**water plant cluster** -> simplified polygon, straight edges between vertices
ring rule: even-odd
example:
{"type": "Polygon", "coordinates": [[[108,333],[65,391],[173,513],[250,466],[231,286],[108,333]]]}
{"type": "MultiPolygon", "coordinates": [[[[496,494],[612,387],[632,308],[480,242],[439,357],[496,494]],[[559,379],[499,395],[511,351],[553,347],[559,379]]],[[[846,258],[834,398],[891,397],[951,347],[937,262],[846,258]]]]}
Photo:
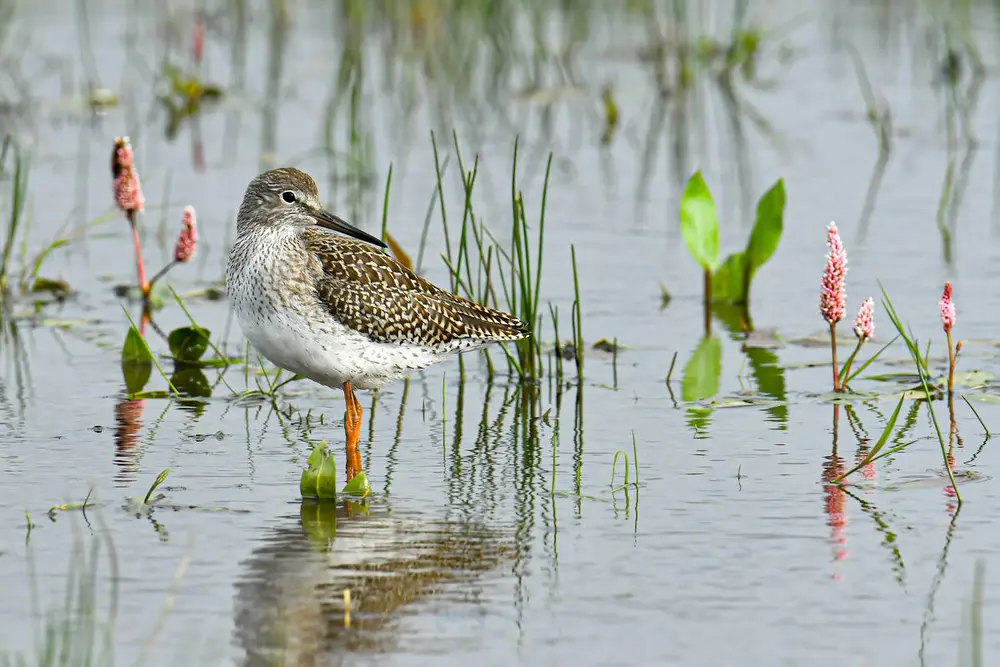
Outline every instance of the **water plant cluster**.
{"type": "MultiPolygon", "coordinates": [[[[618,390],[618,360],[629,352],[617,339],[584,339],[584,304],[575,245],[556,245],[546,238],[546,213],[554,155],[549,152],[539,196],[524,195],[519,154],[523,141],[512,136],[509,191],[503,195],[510,214],[491,219],[480,195],[480,155],[463,151],[457,130],[445,141],[431,132],[435,176],[419,248],[405,248],[392,234],[395,218],[389,208],[393,169],[389,164],[382,209],[382,236],[398,262],[425,274],[428,230],[439,223],[444,240],[441,256],[451,291],[489,306],[513,312],[532,325],[533,336],[505,349],[458,358],[456,418],[441,416],[442,450],[460,445],[466,378],[481,369],[489,392],[502,391],[502,412],[513,414],[512,442],[526,489],[530,470],[551,466],[552,519],[557,496],[569,496],[582,506],[584,391],[618,390]],[[557,487],[556,475],[562,396],[574,391],[573,484],[569,491],[557,487]],[[554,255],[568,257],[572,270],[572,302],[546,298],[553,283],[545,271],[554,255]],[[540,463],[543,428],[550,428],[552,461],[540,463]],[[595,357],[609,362],[586,367],[584,362],[595,357]],[[447,442],[446,428],[454,429],[454,444],[447,442]],[[458,192],[461,208],[448,207],[458,192]]],[[[175,399],[198,411],[202,400],[225,389],[234,405],[264,405],[281,419],[309,427],[327,424],[325,415],[297,410],[291,390],[301,378],[267,367],[249,346],[233,350],[227,332],[211,331],[196,322],[182,295],[165,285],[167,274],[194,257],[199,239],[195,208],[179,210],[180,227],[170,260],[158,271],[147,274],[142,243],[145,201],[133,148],[127,136],[112,141],[111,178],[116,213],[61,231],[34,256],[28,254],[31,210],[27,203],[29,163],[22,149],[8,136],[0,151],[0,172],[9,184],[9,211],[0,276],[5,306],[27,300],[37,309],[44,299],[61,299],[72,291],[69,283],[44,277],[45,260],[56,250],[79,240],[91,227],[127,220],[137,282],[121,295],[134,298],[124,309],[120,358],[124,391],[114,410],[133,435],[141,428],[136,417],[147,400],[175,399]],[[185,314],[185,325],[163,332],[154,320],[158,309],[175,307],[185,314]],[[128,308],[141,303],[138,317],[128,308]]],[[[946,282],[937,305],[948,356],[947,375],[935,374],[930,341],[919,341],[893,306],[887,290],[861,301],[852,324],[853,340],[838,338],[838,326],[847,316],[847,251],[834,222],[825,231],[829,254],[817,288],[832,383],[816,385],[814,399],[832,404],[834,444],[842,409],[855,429],[854,401],[874,401],[887,395],[857,390],[863,382],[893,381],[895,407],[853,464],[824,467],[824,491],[831,509],[862,486],[876,461],[900,454],[916,442],[909,433],[924,406],[940,445],[947,492],[961,508],[961,471],[954,470],[955,398],[961,398],[989,433],[966,394],[955,368],[964,344],[952,336],[958,318],[952,286],[946,282]],[[905,347],[911,368],[903,373],[870,373],[873,363],[899,342],[905,347]],[[949,432],[946,436],[934,404],[947,401],[949,432]],[[884,345],[876,336],[876,319],[893,334],[884,345]]],[[[694,433],[704,433],[713,410],[738,401],[718,398],[723,347],[712,325],[721,321],[732,337],[743,342],[744,363],[776,421],[788,420],[781,367],[751,318],[751,283],[780,247],[786,208],[785,179],[779,179],[758,197],[754,211],[719,211],[705,178],[687,162],[683,141],[677,142],[678,172],[687,180],[677,208],[668,212],[697,267],[704,311],[704,337],[680,367],[680,400],[694,433]],[[724,256],[720,248],[720,222],[753,216],[753,225],[742,249],[724,256]]],[[[729,104],[739,105],[737,81],[753,81],[765,36],[740,14],[726,39],[697,35],[691,21],[681,21],[675,44],[656,34],[647,54],[664,101],[655,108],[661,114],[686,107],[706,71],[729,104]]],[[[163,60],[157,102],[168,113],[167,137],[189,125],[194,141],[195,170],[205,169],[198,122],[201,109],[223,97],[223,90],[203,77],[205,17],[198,12],[189,64],[163,60]]],[[[319,439],[301,469],[302,525],[315,542],[328,544],[337,530],[334,500],[343,500],[351,512],[365,512],[362,499],[374,492],[364,473],[340,488],[334,449],[319,439]]],[[[640,479],[639,450],[633,430],[631,446],[622,446],[608,462],[615,513],[621,495],[638,534],[638,495],[650,476],[640,479]]],[[[92,646],[72,644],[99,630],[88,626],[75,638],[63,626],[51,624],[46,664],[56,664],[61,653],[92,665],[106,657],[92,646]]],[[[354,28],[377,31],[382,24],[399,26],[398,3],[351,3],[354,28]]],[[[127,511],[149,518],[165,540],[167,531],[152,518],[158,508],[171,508],[164,493],[154,493],[168,475],[165,469],[143,497],[127,500],[127,511]]],[[[474,12],[473,3],[456,0],[420,6],[420,25],[450,25],[450,14],[474,12]]],[[[621,127],[613,86],[601,88],[602,145],[612,145],[621,127]]],[[[867,86],[866,98],[884,157],[891,148],[891,116],[867,86]]],[[[373,179],[370,148],[352,123],[351,148],[359,181],[373,179]]],[[[359,115],[351,73],[360,63],[350,60],[350,42],[337,93],[350,103],[353,124],[359,115]]],[[[960,193],[960,176],[942,197],[941,234],[949,254],[951,203],[960,193]]],[[[93,618],[93,592],[72,579],[70,605],[93,618]]],[[[492,423],[484,406],[475,445],[500,440],[502,415],[492,423]]],[[[53,506],[48,517],[99,507],[88,496],[84,501],[53,506]]],[[[411,384],[403,382],[393,448],[397,447],[411,384]]],[[[662,373],[674,407],[676,352],[662,373]]],[[[629,9],[656,23],[655,7],[629,2],[629,9]]],[[[531,85],[522,95],[536,102],[551,92],[531,85]]],[[[457,383],[449,368],[441,386],[441,413],[445,415],[446,383],[457,383]]],[[[508,48],[511,35],[500,30],[490,48],[508,48]]],[[[948,69],[948,84],[957,88],[959,65],[948,69]]],[[[345,591],[345,626],[350,624],[350,590],[345,591]]],[[[441,64],[429,58],[419,64],[429,71],[441,64]]],[[[878,163],[872,182],[876,186],[885,162],[878,163]]],[[[391,484],[391,469],[385,475],[385,494],[391,484]]],[[[964,52],[955,51],[954,62],[964,62],[964,52]]],[[[875,204],[873,193],[862,222],[875,204]]],[[[26,515],[29,539],[34,522],[26,515]]],[[[823,236],[816,224],[817,250],[823,236]]],[[[737,466],[737,484],[746,478],[737,466]]]]}

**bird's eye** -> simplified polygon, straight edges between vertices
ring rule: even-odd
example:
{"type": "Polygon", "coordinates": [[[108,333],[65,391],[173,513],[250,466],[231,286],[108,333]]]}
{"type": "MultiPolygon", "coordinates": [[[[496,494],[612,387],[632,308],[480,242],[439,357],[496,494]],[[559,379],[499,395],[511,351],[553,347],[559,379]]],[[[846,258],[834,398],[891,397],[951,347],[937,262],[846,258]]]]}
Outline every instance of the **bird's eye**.
{"type": "Polygon", "coordinates": [[[284,202],[291,204],[296,202],[296,196],[294,192],[289,190],[281,192],[281,197],[284,202]]]}

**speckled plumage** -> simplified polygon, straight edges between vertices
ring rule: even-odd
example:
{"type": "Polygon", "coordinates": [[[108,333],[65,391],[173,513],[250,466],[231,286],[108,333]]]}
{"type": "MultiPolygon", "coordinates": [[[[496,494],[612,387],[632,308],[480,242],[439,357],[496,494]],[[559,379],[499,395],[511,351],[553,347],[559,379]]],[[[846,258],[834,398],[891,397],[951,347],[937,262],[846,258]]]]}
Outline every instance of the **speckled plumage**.
{"type": "Polygon", "coordinates": [[[410,271],[370,242],[322,231],[316,222],[356,236],[367,236],[321,209],[314,180],[296,169],[279,169],[263,173],[250,183],[239,211],[236,237],[227,266],[227,284],[234,312],[246,337],[263,356],[278,366],[333,388],[350,381],[356,388],[374,388],[435,363],[451,353],[478,349],[495,342],[517,340],[527,335],[527,327],[520,319],[450,294],[410,271]]]}

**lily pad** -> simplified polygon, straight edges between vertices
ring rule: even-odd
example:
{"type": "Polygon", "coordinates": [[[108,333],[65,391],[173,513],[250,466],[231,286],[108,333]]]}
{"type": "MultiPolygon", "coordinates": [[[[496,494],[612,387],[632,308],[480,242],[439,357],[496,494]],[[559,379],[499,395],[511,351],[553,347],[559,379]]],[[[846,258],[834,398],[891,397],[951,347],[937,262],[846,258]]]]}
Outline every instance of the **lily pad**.
{"type": "Polygon", "coordinates": [[[993,394],[976,393],[972,394],[963,394],[967,400],[990,404],[1000,404],[1000,396],[993,394]]]}
{"type": "MultiPolygon", "coordinates": [[[[954,377],[954,384],[956,387],[969,388],[979,388],[984,386],[989,382],[996,379],[996,376],[991,372],[979,370],[969,370],[971,371],[957,372],[954,377]]],[[[947,384],[947,377],[943,377],[937,382],[943,386],[947,384]]]]}

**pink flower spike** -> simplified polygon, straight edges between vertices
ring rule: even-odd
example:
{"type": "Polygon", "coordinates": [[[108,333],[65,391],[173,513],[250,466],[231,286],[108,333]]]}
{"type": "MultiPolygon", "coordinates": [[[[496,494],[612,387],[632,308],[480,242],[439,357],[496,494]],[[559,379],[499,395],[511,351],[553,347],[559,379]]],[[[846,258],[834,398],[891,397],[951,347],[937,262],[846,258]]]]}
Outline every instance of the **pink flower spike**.
{"type": "Polygon", "coordinates": [[[177,241],[174,257],[175,261],[185,263],[189,261],[195,253],[197,240],[196,215],[195,210],[192,206],[188,206],[184,209],[183,218],[183,227],[177,241]]]}
{"type": "Polygon", "coordinates": [[[134,167],[134,156],[128,137],[117,137],[115,141],[111,164],[113,179],[113,190],[117,206],[124,212],[128,214],[144,211],[144,200],[139,179],[134,167]]]}
{"type": "Polygon", "coordinates": [[[950,332],[956,321],[956,310],[952,300],[952,287],[950,282],[945,282],[943,295],[939,303],[940,315],[943,327],[946,332],[950,332]]]}
{"type": "Polygon", "coordinates": [[[826,321],[832,325],[844,318],[846,302],[845,282],[847,267],[847,256],[835,223],[831,222],[828,227],[828,242],[830,249],[823,275],[821,286],[820,311],[826,321]]]}
{"type": "Polygon", "coordinates": [[[856,336],[863,341],[874,338],[873,303],[873,299],[869,296],[862,304],[856,317],[853,330],[856,336]]]}

